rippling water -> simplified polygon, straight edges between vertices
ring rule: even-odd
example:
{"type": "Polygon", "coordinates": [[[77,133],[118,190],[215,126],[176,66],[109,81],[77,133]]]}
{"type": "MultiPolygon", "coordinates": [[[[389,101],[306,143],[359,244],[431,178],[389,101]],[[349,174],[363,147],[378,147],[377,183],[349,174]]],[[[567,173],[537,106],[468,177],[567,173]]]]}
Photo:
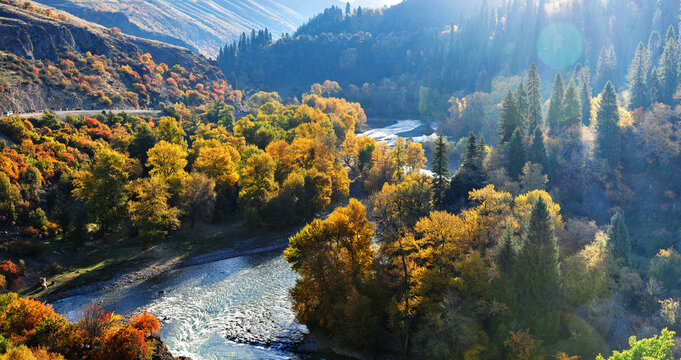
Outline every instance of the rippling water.
{"type": "Polygon", "coordinates": [[[191,356],[194,360],[225,359],[297,359],[296,355],[265,347],[238,343],[228,340],[228,324],[240,326],[231,332],[242,332],[251,336],[286,337],[308,331],[305,327],[297,323],[291,310],[287,291],[295,284],[295,275],[285,261],[281,252],[271,254],[241,257],[175,270],[135,285],[61,300],[53,304],[57,311],[63,313],[72,320],[77,320],[85,307],[94,303],[99,304],[108,310],[127,315],[137,313],[146,309],[162,321],[164,326],[161,336],[174,356],[191,356]]]}
{"type": "Polygon", "coordinates": [[[359,137],[369,137],[374,139],[378,142],[382,141],[391,145],[399,137],[407,138],[411,137],[416,142],[424,142],[430,139],[434,138],[435,134],[426,134],[424,123],[420,120],[399,120],[395,123],[385,127],[371,129],[363,133],[356,135],[359,137]]]}

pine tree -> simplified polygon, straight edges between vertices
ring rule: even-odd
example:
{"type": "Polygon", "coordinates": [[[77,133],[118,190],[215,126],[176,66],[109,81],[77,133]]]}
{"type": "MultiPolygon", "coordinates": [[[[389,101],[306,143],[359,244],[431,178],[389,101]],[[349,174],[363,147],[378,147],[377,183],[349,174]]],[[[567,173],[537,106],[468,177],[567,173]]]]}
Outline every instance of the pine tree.
{"type": "Polygon", "coordinates": [[[636,51],[634,58],[629,68],[629,72],[628,77],[630,93],[629,109],[634,110],[640,108],[646,109],[650,106],[646,82],[646,75],[648,71],[648,66],[647,59],[648,55],[645,47],[641,41],[636,51]]]}
{"type": "Polygon", "coordinates": [[[563,102],[564,106],[563,115],[563,124],[566,126],[571,126],[580,125],[582,120],[582,116],[581,112],[582,110],[576,83],[572,79],[567,88],[563,102]]]}
{"type": "Polygon", "coordinates": [[[518,305],[518,319],[521,328],[528,328],[533,335],[538,337],[549,338],[557,332],[559,325],[559,313],[561,305],[561,288],[560,284],[559,255],[556,239],[553,220],[544,199],[540,196],[533,206],[532,210],[523,239],[523,244],[518,256],[517,264],[516,281],[518,305]]]}
{"type": "Polygon", "coordinates": [[[509,176],[514,180],[517,180],[521,173],[526,161],[525,147],[524,144],[523,134],[520,129],[516,129],[511,138],[508,144],[508,161],[507,168],[509,176]]]}
{"type": "Polygon", "coordinates": [[[612,218],[608,230],[608,236],[612,249],[613,255],[615,259],[621,259],[621,264],[626,266],[630,265],[631,247],[631,242],[629,233],[625,221],[624,216],[618,211],[612,218]]]}
{"type": "Polygon", "coordinates": [[[434,156],[432,168],[433,172],[433,203],[439,208],[444,208],[445,204],[445,200],[448,184],[449,186],[449,159],[447,147],[447,142],[442,133],[440,133],[437,138],[435,143],[434,156]]]}
{"type": "Polygon", "coordinates": [[[674,104],[674,97],[678,84],[678,80],[677,45],[675,32],[673,26],[670,26],[666,37],[664,50],[661,57],[659,66],[660,78],[660,98],[658,101],[671,106],[674,104]]]}
{"type": "Polygon", "coordinates": [[[528,158],[527,160],[533,163],[538,164],[543,166],[544,172],[548,173],[548,158],[546,149],[544,141],[544,135],[540,128],[535,128],[533,138],[530,147],[528,151],[528,158]]]}
{"type": "Polygon", "coordinates": [[[492,292],[492,298],[506,305],[508,309],[499,320],[500,326],[504,327],[503,331],[506,333],[507,328],[517,315],[517,296],[515,282],[517,259],[518,254],[513,236],[514,234],[511,226],[507,226],[497,250],[495,261],[497,272],[497,277],[493,280],[491,288],[492,292]]]}
{"type": "Polygon", "coordinates": [[[648,78],[649,78],[647,92],[648,90],[648,96],[652,105],[661,101],[661,91],[660,76],[657,67],[653,67],[648,78]]]}
{"type": "Polygon", "coordinates": [[[520,120],[520,127],[525,128],[529,114],[529,102],[528,95],[525,89],[523,82],[521,81],[519,85],[518,89],[516,93],[516,103],[520,120]]]}
{"type": "Polygon", "coordinates": [[[564,87],[562,77],[559,71],[554,80],[553,85],[547,117],[547,122],[551,127],[555,127],[561,122],[563,109],[564,91],[564,87]]]}
{"type": "Polygon", "coordinates": [[[466,150],[462,158],[462,163],[458,170],[452,178],[450,185],[448,197],[452,204],[456,206],[468,203],[468,195],[470,191],[481,188],[485,186],[486,175],[482,166],[482,157],[484,149],[483,138],[479,143],[474,133],[471,133],[466,144],[466,150]]]}
{"type": "Polygon", "coordinates": [[[580,96],[581,104],[582,122],[585,126],[589,126],[591,123],[592,94],[590,72],[589,68],[585,66],[580,71],[579,77],[581,85],[580,87],[581,89],[580,96]]]}
{"type": "Polygon", "coordinates": [[[516,103],[516,99],[512,91],[509,90],[503,101],[500,117],[500,125],[499,134],[501,143],[505,143],[509,141],[514,131],[520,126],[521,122],[520,116],[518,111],[518,107],[516,103]]]}
{"type": "Polygon", "coordinates": [[[596,71],[596,81],[595,85],[597,89],[604,87],[607,81],[611,81],[614,84],[617,79],[617,61],[613,45],[610,45],[610,47],[602,49],[599,55],[596,71]]]}
{"type": "Polygon", "coordinates": [[[616,92],[611,82],[608,82],[601,96],[601,103],[597,118],[597,138],[599,154],[602,158],[606,159],[609,165],[614,168],[620,166],[621,152],[621,141],[619,125],[619,112],[616,92]]]}
{"type": "Polygon", "coordinates": [[[542,109],[541,80],[537,66],[534,62],[530,67],[527,77],[528,107],[528,117],[527,124],[530,131],[535,128],[543,126],[542,109]]]}

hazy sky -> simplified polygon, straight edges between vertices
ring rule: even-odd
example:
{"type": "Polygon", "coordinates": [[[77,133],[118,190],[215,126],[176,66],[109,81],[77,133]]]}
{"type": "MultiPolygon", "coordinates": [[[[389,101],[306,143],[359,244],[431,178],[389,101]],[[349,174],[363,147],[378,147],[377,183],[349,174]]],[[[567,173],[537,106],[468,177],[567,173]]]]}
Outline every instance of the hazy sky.
{"type": "Polygon", "coordinates": [[[396,4],[402,2],[402,0],[351,0],[349,1],[353,7],[359,6],[376,7],[381,7],[385,5],[389,5],[388,6],[396,4]]]}

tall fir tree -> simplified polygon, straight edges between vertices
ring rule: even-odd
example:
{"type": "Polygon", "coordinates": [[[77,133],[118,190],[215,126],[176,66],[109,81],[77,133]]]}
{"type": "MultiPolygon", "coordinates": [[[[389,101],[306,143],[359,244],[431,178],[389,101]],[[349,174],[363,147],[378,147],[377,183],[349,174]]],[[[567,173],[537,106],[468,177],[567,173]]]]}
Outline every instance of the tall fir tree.
{"type": "Polygon", "coordinates": [[[561,294],[558,246],[556,242],[555,227],[551,214],[544,199],[540,196],[533,205],[531,213],[523,239],[523,244],[518,256],[516,278],[519,327],[529,329],[532,335],[541,338],[551,338],[558,330],[560,321],[559,316],[561,305],[561,294]]]}
{"type": "Polygon", "coordinates": [[[466,150],[463,156],[461,165],[451,180],[448,197],[449,202],[456,207],[463,205],[468,204],[468,195],[470,191],[481,188],[485,186],[486,176],[482,163],[482,159],[484,152],[484,138],[478,142],[475,134],[471,132],[466,144],[466,150]]]}
{"type": "Polygon", "coordinates": [[[673,26],[670,26],[666,37],[664,50],[660,59],[659,69],[660,75],[660,99],[657,101],[672,106],[674,103],[674,98],[678,85],[678,63],[676,35],[673,26]]]}
{"type": "Polygon", "coordinates": [[[516,102],[516,98],[511,90],[509,90],[504,99],[502,104],[502,108],[499,121],[500,125],[499,134],[501,143],[505,143],[509,141],[514,131],[521,125],[521,119],[516,102]]]}
{"type": "Polygon", "coordinates": [[[536,127],[534,131],[532,141],[529,149],[528,150],[528,155],[527,160],[533,163],[538,164],[543,166],[545,174],[549,172],[548,165],[548,157],[545,145],[544,139],[544,135],[540,128],[536,127]]]}
{"type": "Polygon", "coordinates": [[[621,261],[621,265],[628,266],[631,264],[631,241],[628,229],[623,215],[621,212],[617,212],[612,218],[608,230],[608,235],[613,255],[616,260],[621,261]]]}
{"type": "Polygon", "coordinates": [[[653,66],[649,74],[647,87],[648,95],[651,104],[657,103],[661,101],[661,90],[660,75],[657,67],[653,66]]]}
{"type": "Polygon", "coordinates": [[[582,120],[582,110],[576,83],[572,79],[567,88],[563,102],[564,107],[563,114],[563,124],[566,126],[571,126],[580,125],[582,120]]]}
{"type": "Polygon", "coordinates": [[[628,71],[628,79],[630,96],[628,110],[634,110],[640,108],[647,109],[650,105],[646,81],[646,77],[648,70],[648,64],[647,60],[648,56],[646,47],[640,42],[628,71]]]}
{"type": "Polygon", "coordinates": [[[504,232],[496,253],[495,262],[497,275],[492,282],[491,287],[492,298],[506,306],[507,310],[502,314],[498,320],[501,333],[506,334],[512,328],[512,323],[517,316],[517,297],[515,281],[518,251],[513,237],[514,235],[512,227],[508,226],[504,232]]]}
{"type": "Polygon", "coordinates": [[[617,168],[620,164],[621,156],[621,137],[618,123],[620,119],[618,106],[617,95],[611,82],[608,82],[605,87],[601,96],[601,103],[597,118],[597,139],[599,155],[603,158],[607,160],[608,164],[613,168],[617,168]]]}
{"type": "Polygon", "coordinates": [[[432,165],[433,177],[433,202],[435,206],[441,209],[445,207],[445,204],[447,189],[449,185],[449,159],[447,145],[447,141],[441,132],[437,138],[435,143],[434,156],[432,165]]]}
{"type": "Polygon", "coordinates": [[[524,129],[527,123],[529,115],[529,101],[527,92],[524,85],[522,80],[519,85],[518,89],[516,93],[516,104],[520,118],[520,122],[519,126],[524,129]]]}
{"type": "Polygon", "coordinates": [[[509,176],[514,180],[517,180],[521,174],[526,161],[526,156],[524,142],[524,137],[522,132],[520,129],[516,129],[507,145],[508,149],[507,168],[509,176]]]}
{"type": "Polygon", "coordinates": [[[596,79],[595,83],[596,89],[603,88],[608,81],[609,81],[615,84],[617,79],[617,60],[613,44],[607,48],[602,48],[598,59],[596,71],[596,79]]]}
{"type": "Polygon", "coordinates": [[[529,69],[527,77],[528,108],[527,127],[529,131],[533,130],[534,128],[543,126],[542,107],[542,101],[541,78],[536,64],[532,63],[529,69]]]}
{"type": "Polygon", "coordinates": [[[591,122],[592,95],[590,69],[586,66],[581,69],[579,74],[580,88],[580,98],[582,118],[582,123],[586,126],[590,126],[591,122]]]}
{"type": "Polygon", "coordinates": [[[548,113],[546,118],[547,120],[547,124],[552,127],[555,127],[561,123],[563,113],[564,87],[563,80],[559,71],[554,79],[551,95],[548,113]]]}

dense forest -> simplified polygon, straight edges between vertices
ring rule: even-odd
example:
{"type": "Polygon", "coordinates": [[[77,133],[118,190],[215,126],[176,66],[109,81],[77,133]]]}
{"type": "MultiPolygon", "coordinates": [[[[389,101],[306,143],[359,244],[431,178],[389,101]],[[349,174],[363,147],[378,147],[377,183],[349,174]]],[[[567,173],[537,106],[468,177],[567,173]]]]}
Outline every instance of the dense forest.
{"type": "MultiPolygon", "coordinates": [[[[33,59],[11,53],[0,57],[7,89],[18,79],[36,85],[47,83],[98,98],[105,107],[114,103],[160,107],[159,116],[137,116],[106,111],[83,117],[46,112],[41,116],[8,115],[0,118],[0,250],[0,359],[153,359],[164,347],[158,337],[162,322],[147,312],[125,319],[96,306],[88,308],[79,321],[70,322],[43,303],[10,292],[50,299],[49,285],[36,289],[35,281],[41,277],[56,279],[70,271],[52,260],[81,256],[84,248],[105,248],[112,239],[135,242],[135,252],[152,253],[182,231],[230,223],[248,234],[264,230],[290,235],[284,257],[297,276],[288,298],[296,318],[319,341],[355,358],[402,359],[672,359],[681,357],[681,255],[681,140],[679,3],[672,1],[511,1],[499,6],[484,5],[471,14],[452,20],[445,1],[410,0],[383,10],[331,8],[276,42],[269,30],[256,30],[224,48],[218,60],[227,79],[156,62],[143,51],[112,56],[63,52],[57,60],[33,59]],[[435,139],[419,143],[405,136],[390,144],[357,134],[371,125],[365,111],[375,115],[424,116],[437,131],[435,139]],[[98,94],[90,84],[119,93],[98,94]]],[[[199,237],[192,244],[210,241],[199,237]]]]}
{"type": "Polygon", "coordinates": [[[416,0],[408,0],[385,10],[330,8],[301,27],[293,34],[272,42],[271,38],[255,33],[242,35],[240,40],[225,47],[217,59],[228,78],[236,87],[275,90],[288,97],[299,96],[313,84],[330,80],[338,82],[342,87],[341,95],[349,100],[360,102],[371,116],[419,116],[438,119],[447,115],[443,110],[451,97],[490,91],[496,78],[517,75],[533,61],[540,65],[540,72],[547,78],[553,71],[579,63],[589,66],[593,71],[592,87],[599,90],[610,80],[619,91],[626,85],[625,76],[630,58],[640,41],[647,45],[653,57],[658,57],[664,48],[664,37],[668,27],[678,25],[679,4],[672,0],[650,1],[550,1],[514,0],[495,7],[493,2],[484,2],[469,15],[457,10],[459,2],[416,0]]]}

